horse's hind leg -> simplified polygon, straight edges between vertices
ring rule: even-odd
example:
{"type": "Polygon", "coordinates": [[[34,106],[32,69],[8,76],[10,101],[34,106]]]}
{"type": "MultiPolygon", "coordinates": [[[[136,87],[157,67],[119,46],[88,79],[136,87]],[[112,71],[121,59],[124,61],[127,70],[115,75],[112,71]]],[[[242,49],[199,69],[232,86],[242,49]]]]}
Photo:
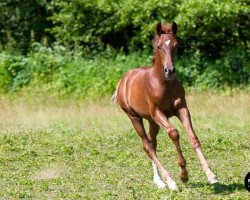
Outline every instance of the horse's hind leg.
{"type": "MultiPolygon", "coordinates": [[[[149,140],[153,143],[152,144],[156,155],[157,142],[157,140],[156,138],[159,131],[159,126],[155,123],[152,121],[150,122],[149,123],[149,131],[148,136],[149,140]]],[[[154,172],[153,179],[154,184],[156,184],[159,189],[162,189],[166,187],[166,185],[162,180],[159,174],[158,169],[155,163],[152,160],[153,174],[154,172]]]]}
{"type": "Polygon", "coordinates": [[[164,180],[166,180],[167,183],[170,190],[174,190],[178,189],[178,188],[175,182],[170,176],[169,174],[164,168],[160,162],[157,157],[154,149],[153,144],[148,138],[145,131],[143,124],[143,122],[141,118],[136,116],[136,117],[128,113],[127,114],[131,121],[136,131],[140,137],[142,141],[144,149],[144,150],[147,154],[152,160],[155,164],[161,173],[164,180]]]}
{"type": "Polygon", "coordinates": [[[179,111],[179,117],[188,135],[189,139],[190,142],[193,148],[196,152],[199,158],[202,165],[203,170],[206,174],[209,182],[211,184],[218,182],[216,177],[214,173],[211,170],[209,166],[201,149],[200,143],[198,138],[193,129],[192,125],[191,118],[188,108],[181,108],[179,111]]]}

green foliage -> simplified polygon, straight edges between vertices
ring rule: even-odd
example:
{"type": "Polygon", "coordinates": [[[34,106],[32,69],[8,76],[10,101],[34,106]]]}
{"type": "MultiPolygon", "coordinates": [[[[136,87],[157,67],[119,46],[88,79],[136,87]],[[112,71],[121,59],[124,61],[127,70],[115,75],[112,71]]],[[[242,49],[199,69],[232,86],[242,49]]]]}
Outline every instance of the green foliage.
{"type": "Polygon", "coordinates": [[[218,88],[222,88],[225,86],[233,86],[250,85],[250,52],[247,48],[244,52],[241,48],[232,49],[225,53],[224,57],[215,60],[211,60],[203,56],[200,51],[196,51],[193,55],[191,59],[185,56],[179,57],[177,59],[177,68],[180,79],[185,85],[190,86],[194,86],[199,89],[218,88]]]}
{"type": "Polygon", "coordinates": [[[0,2],[0,14],[1,18],[0,23],[0,46],[6,49],[11,49],[15,51],[18,49],[20,51],[26,53],[28,49],[31,40],[40,41],[45,37],[51,38],[52,36],[48,32],[44,31],[51,26],[51,22],[47,19],[52,13],[52,7],[49,2],[51,0],[34,0],[30,1],[14,0],[5,0],[0,2]]]}
{"type": "Polygon", "coordinates": [[[56,37],[58,42],[73,44],[76,42],[83,44],[92,50],[95,50],[101,48],[107,44],[109,44],[116,48],[137,49],[143,47],[149,47],[150,42],[150,38],[153,35],[156,22],[166,20],[171,20],[174,18],[175,6],[177,5],[176,1],[171,1],[167,0],[161,1],[154,0],[142,2],[138,0],[122,0],[114,1],[100,0],[90,1],[82,0],[78,1],[64,2],[55,0],[53,3],[58,9],[50,19],[56,24],[51,30],[52,34],[56,37]],[[165,12],[169,9],[168,13],[165,12]]]}
{"type": "Polygon", "coordinates": [[[55,0],[54,5],[59,8],[57,13],[56,11],[50,19],[56,24],[51,30],[59,42],[72,44],[79,42],[90,48],[95,50],[107,44],[120,48],[129,48],[133,50],[144,47],[145,48],[151,47],[149,42],[154,32],[154,28],[157,21],[169,21],[176,20],[180,30],[178,36],[181,42],[181,51],[189,52],[193,53],[198,50],[206,56],[214,58],[220,57],[221,51],[230,48],[239,42],[242,45],[249,45],[249,31],[245,30],[249,27],[249,8],[246,1],[242,0],[233,2],[229,1],[208,0],[202,2],[198,0],[179,1],[173,0],[166,0],[162,1],[156,0],[147,0],[142,3],[138,0],[129,0],[107,1],[103,0],[87,1],[85,0],[66,2],[55,0]]]}
{"type": "MultiPolygon", "coordinates": [[[[116,53],[111,49],[106,51],[101,54],[91,58],[83,54],[82,51],[73,51],[67,50],[64,46],[54,43],[53,48],[44,46],[38,43],[33,43],[31,52],[26,56],[20,55],[16,55],[5,52],[0,53],[0,80],[1,93],[17,91],[23,88],[30,88],[34,92],[38,91],[50,92],[59,95],[63,95],[76,94],[85,98],[92,97],[100,97],[107,94],[111,94],[114,90],[118,81],[127,70],[141,66],[150,66],[152,62],[152,55],[144,51],[127,55],[123,53],[116,53]]],[[[226,54],[223,58],[212,61],[205,57],[204,58],[198,50],[191,59],[185,56],[177,57],[177,61],[176,66],[177,70],[177,74],[185,86],[195,87],[197,89],[220,88],[227,86],[238,86],[249,85],[250,81],[249,76],[250,72],[249,63],[250,59],[248,50],[243,52],[240,49],[233,49],[226,54]]]]}
{"type": "Polygon", "coordinates": [[[71,1],[55,0],[31,1],[7,0],[0,3],[0,14],[2,18],[0,26],[0,93],[17,91],[21,88],[41,89],[65,95],[75,93],[90,96],[103,95],[113,91],[119,78],[129,69],[151,64],[152,52],[151,40],[155,30],[155,25],[158,21],[177,22],[179,30],[177,34],[177,38],[180,44],[176,60],[178,74],[181,80],[185,85],[203,89],[230,86],[249,85],[250,70],[249,31],[250,12],[248,1],[244,0],[225,1],[213,0],[200,1],[196,0],[179,1],[173,0],[147,0],[142,2],[138,0],[85,0],[71,1]]]}
{"type": "Polygon", "coordinates": [[[29,82],[30,78],[29,74],[29,70],[26,69],[26,65],[28,60],[29,59],[21,55],[12,55],[4,52],[0,54],[0,92],[2,93],[13,90],[18,89],[29,82]]]}
{"type": "Polygon", "coordinates": [[[221,56],[221,52],[238,44],[246,47],[249,46],[249,16],[250,9],[246,0],[223,1],[215,0],[207,0],[202,2],[198,0],[189,0],[185,1],[173,0],[147,0],[142,3],[138,0],[83,0],[73,1],[53,0],[33,1],[7,0],[4,2],[0,3],[0,12],[2,19],[0,23],[0,32],[1,44],[7,46],[14,39],[13,47],[18,47],[22,50],[27,50],[31,40],[41,42],[44,37],[49,38],[49,42],[55,37],[56,41],[67,46],[73,46],[78,43],[87,51],[97,52],[104,48],[108,44],[117,49],[134,50],[151,47],[150,44],[156,22],[161,21],[170,21],[175,20],[179,26],[179,32],[178,36],[181,42],[180,48],[181,54],[184,52],[193,53],[198,50],[208,57],[217,58],[221,56]]]}
{"type": "Polygon", "coordinates": [[[189,0],[185,1],[177,7],[178,11],[176,18],[178,22],[180,30],[179,35],[183,44],[183,51],[194,52],[198,49],[205,57],[218,58],[229,49],[231,49],[237,44],[249,43],[249,37],[246,39],[250,32],[245,30],[249,25],[242,16],[249,20],[249,13],[250,11],[246,1],[221,1],[215,0],[209,1],[189,0]],[[243,29],[245,31],[246,32],[242,33],[243,29]]]}
{"type": "Polygon", "coordinates": [[[150,63],[152,57],[147,54],[134,53],[127,57],[124,53],[115,54],[111,51],[107,51],[103,54],[90,59],[91,58],[85,58],[81,52],[65,50],[66,48],[57,44],[53,45],[54,48],[42,46],[38,43],[34,43],[32,46],[33,50],[26,56],[9,54],[5,52],[0,54],[0,65],[1,93],[20,90],[24,86],[28,86],[33,89],[48,91],[58,94],[65,95],[74,93],[84,97],[102,96],[105,94],[112,93],[120,77],[128,70],[139,66],[144,63],[145,64],[150,63]]]}

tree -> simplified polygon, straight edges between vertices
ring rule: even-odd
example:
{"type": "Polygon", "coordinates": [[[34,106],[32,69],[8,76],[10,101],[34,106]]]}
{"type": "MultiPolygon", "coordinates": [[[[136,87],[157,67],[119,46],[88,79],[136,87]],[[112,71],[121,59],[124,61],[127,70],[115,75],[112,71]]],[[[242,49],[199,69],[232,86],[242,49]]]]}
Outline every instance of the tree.
{"type": "Polygon", "coordinates": [[[51,27],[52,23],[47,19],[52,13],[52,8],[50,5],[50,0],[28,0],[24,1],[20,0],[6,0],[1,2],[0,3],[0,14],[1,18],[0,25],[0,41],[3,47],[6,47],[12,41],[11,46],[16,49],[17,48],[23,52],[26,52],[30,43],[31,35],[35,41],[41,41],[42,38],[45,37],[51,38],[53,36],[47,32],[46,33],[46,29],[51,27]]]}

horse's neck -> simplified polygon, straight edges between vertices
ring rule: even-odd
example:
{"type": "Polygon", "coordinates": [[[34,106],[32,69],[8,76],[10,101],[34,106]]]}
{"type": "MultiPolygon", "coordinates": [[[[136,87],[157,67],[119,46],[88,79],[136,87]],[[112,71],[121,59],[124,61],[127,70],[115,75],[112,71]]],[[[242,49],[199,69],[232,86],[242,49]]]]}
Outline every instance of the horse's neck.
{"type": "Polygon", "coordinates": [[[154,60],[152,66],[153,70],[152,71],[153,75],[160,81],[164,81],[165,79],[164,71],[163,68],[163,64],[160,58],[160,56],[156,51],[154,55],[154,60]]]}

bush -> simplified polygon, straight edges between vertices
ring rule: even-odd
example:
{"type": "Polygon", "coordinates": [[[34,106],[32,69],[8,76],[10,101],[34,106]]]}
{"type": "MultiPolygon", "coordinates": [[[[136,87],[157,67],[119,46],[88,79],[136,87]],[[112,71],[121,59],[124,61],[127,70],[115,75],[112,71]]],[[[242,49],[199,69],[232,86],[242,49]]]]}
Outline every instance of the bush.
{"type": "Polygon", "coordinates": [[[0,55],[0,92],[3,93],[8,91],[12,91],[16,90],[29,83],[30,79],[30,73],[28,69],[27,71],[27,65],[28,59],[21,55],[17,55],[9,54],[3,51],[0,55]]]}
{"type": "MultiPolygon", "coordinates": [[[[110,94],[114,91],[117,83],[124,73],[130,69],[142,66],[150,66],[152,62],[152,53],[142,52],[133,53],[126,55],[123,53],[116,53],[111,50],[104,52],[91,58],[87,57],[80,51],[71,51],[56,43],[53,48],[43,46],[38,43],[33,43],[31,53],[26,56],[20,55],[15,55],[5,52],[0,53],[0,93],[18,91],[21,89],[32,89],[32,92],[48,92],[57,95],[67,96],[75,94],[84,98],[93,97],[101,97],[105,95],[110,94]]],[[[227,52],[225,57],[215,60],[211,60],[205,57],[198,51],[194,55],[192,58],[184,56],[178,56],[176,59],[177,74],[184,85],[197,89],[222,88],[225,86],[234,86],[249,85],[250,81],[249,77],[250,71],[249,65],[250,61],[249,52],[247,51],[242,52],[240,48],[235,49],[227,52]]]]}
{"type": "Polygon", "coordinates": [[[214,60],[208,58],[204,56],[198,51],[191,57],[183,56],[177,59],[177,68],[180,79],[182,80],[184,84],[191,87],[195,87],[200,89],[217,88],[223,88],[224,86],[237,87],[245,85],[246,86],[250,84],[250,51],[248,50],[242,51],[242,48],[236,48],[224,53],[225,55],[224,57],[214,60]]]}
{"type": "Polygon", "coordinates": [[[152,57],[147,54],[134,53],[128,56],[122,53],[116,54],[111,51],[92,58],[86,58],[81,52],[65,50],[67,49],[61,45],[55,44],[53,48],[43,46],[35,42],[32,46],[33,49],[31,53],[26,56],[15,56],[6,52],[0,53],[0,63],[1,93],[17,91],[26,86],[26,88],[32,88],[33,92],[39,91],[40,92],[49,92],[62,95],[76,94],[83,97],[97,96],[101,96],[112,93],[114,90],[118,81],[127,70],[137,67],[143,63],[146,64],[146,62],[150,63],[152,57]]]}

